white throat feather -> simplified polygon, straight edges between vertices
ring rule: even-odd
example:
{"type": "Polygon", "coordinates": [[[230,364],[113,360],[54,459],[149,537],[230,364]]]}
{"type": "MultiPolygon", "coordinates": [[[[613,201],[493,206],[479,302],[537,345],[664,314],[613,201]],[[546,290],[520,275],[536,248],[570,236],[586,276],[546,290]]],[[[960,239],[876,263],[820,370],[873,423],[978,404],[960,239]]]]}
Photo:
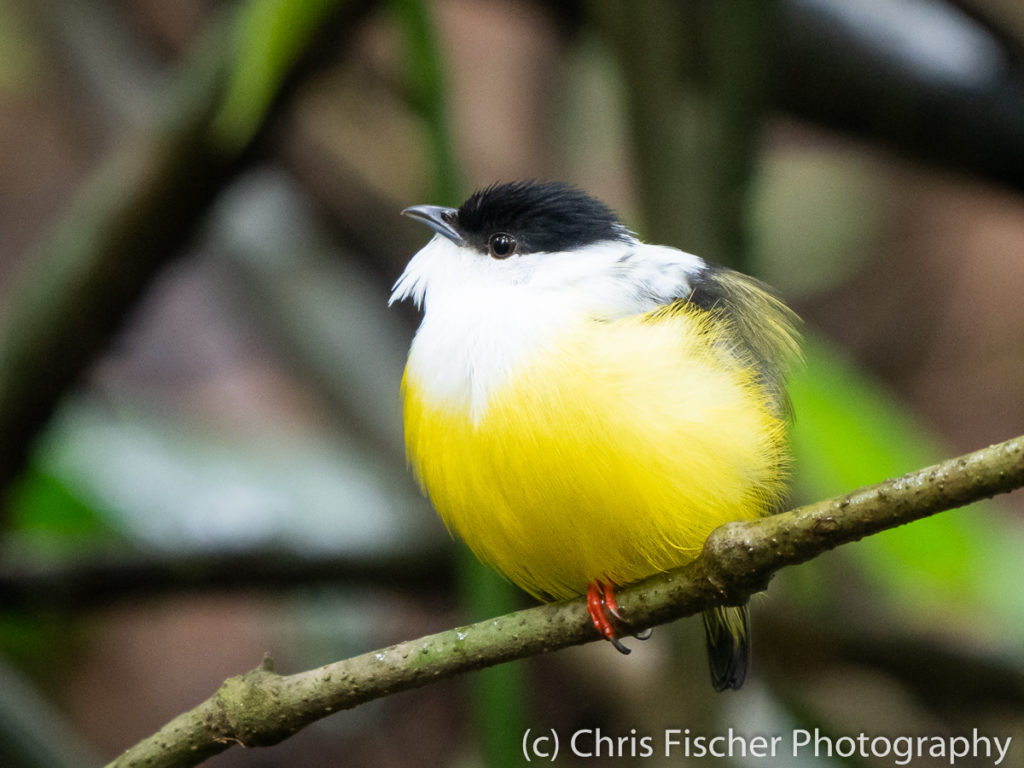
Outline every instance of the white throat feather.
{"type": "Polygon", "coordinates": [[[410,351],[407,374],[424,396],[444,406],[468,410],[474,421],[485,412],[490,394],[533,355],[556,341],[574,322],[607,321],[652,310],[690,293],[692,278],[707,266],[699,257],[669,247],[644,244],[636,240],[598,242],[570,252],[521,254],[505,260],[495,260],[474,250],[458,246],[442,236],[435,236],[410,262],[394,286],[389,303],[409,299],[425,313],[410,351]]]}

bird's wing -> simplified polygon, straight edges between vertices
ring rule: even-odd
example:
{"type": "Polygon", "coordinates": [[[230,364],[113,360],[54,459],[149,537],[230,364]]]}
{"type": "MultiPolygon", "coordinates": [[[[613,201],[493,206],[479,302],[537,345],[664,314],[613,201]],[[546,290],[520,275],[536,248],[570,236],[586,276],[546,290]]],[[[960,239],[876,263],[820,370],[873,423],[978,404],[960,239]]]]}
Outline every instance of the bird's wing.
{"type": "Polygon", "coordinates": [[[695,307],[714,314],[719,327],[727,330],[724,337],[738,355],[749,360],[757,369],[765,387],[769,389],[781,412],[789,415],[791,410],[785,388],[785,375],[801,358],[799,343],[799,318],[761,281],[733,270],[706,262],[683,252],[660,246],[642,245],[633,251],[629,260],[623,263],[623,269],[628,269],[634,308],[637,313],[671,313],[674,307],[695,307]]]}

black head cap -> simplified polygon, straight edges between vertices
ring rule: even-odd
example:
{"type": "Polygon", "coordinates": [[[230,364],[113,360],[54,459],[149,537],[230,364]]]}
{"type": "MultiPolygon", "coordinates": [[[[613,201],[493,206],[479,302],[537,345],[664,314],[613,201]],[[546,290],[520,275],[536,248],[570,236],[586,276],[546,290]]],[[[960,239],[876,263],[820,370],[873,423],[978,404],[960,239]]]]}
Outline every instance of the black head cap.
{"type": "Polygon", "coordinates": [[[487,253],[489,238],[496,233],[507,233],[516,238],[518,253],[555,252],[576,249],[592,243],[608,240],[630,241],[632,236],[609,207],[576,188],[559,182],[518,181],[491,185],[474,193],[457,211],[457,221],[452,224],[468,244],[487,253]]]}

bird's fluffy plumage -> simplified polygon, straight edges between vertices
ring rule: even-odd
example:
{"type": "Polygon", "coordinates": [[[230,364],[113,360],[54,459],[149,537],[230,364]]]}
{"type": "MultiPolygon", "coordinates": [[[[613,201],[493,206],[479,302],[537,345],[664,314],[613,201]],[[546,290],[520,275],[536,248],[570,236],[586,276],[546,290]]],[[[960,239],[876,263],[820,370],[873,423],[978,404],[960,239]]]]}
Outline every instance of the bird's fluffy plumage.
{"type": "Polygon", "coordinates": [[[757,281],[673,248],[642,243],[623,227],[608,208],[570,186],[516,184],[485,188],[445,218],[463,240],[461,246],[440,234],[415,255],[396,284],[390,301],[410,299],[424,308],[424,318],[413,343],[404,379],[406,440],[411,466],[445,522],[482,558],[529,592],[548,599],[582,594],[595,579],[622,585],[695,558],[710,530],[727,521],[754,518],[774,510],[784,487],[786,412],[782,370],[796,355],[795,317],[757,281]],[[521,247],[511,258],[489,258],[485,245],[492,230],[512,234],[521,247]]]}

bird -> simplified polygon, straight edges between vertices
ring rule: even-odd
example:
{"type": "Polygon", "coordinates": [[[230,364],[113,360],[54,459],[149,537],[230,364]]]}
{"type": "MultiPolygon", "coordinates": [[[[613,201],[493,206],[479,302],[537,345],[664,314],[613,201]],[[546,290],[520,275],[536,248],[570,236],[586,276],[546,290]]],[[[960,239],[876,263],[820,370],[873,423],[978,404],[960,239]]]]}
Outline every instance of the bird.
{"type": "MultiPolygon", "coordinates": [[[[632,635],[615,599],[615,589],[695,560],[712,529],[730,521],[755,519],[780,510],[790,461],[786,432],[792,416],[785,375],[800,358],[799,318],[763,282],[673,247],[642,242],[609,206],[572,184],[525,179],[478,188],[459,208],[417,204],[401,212],[435,232],[431,240],[413,256],[393,286],[388,304],[409,300],[423,313],[401,378],[406,456],[417,481],[447,527],[484,562],[542,602],[584,596],[594,629],[626,654],[622,629],[632,635]]],[[[749,665],[749,617],[744,605],[713,607],[703,613],[712,686],[718,691],[741,688],[749,665]]]]}

